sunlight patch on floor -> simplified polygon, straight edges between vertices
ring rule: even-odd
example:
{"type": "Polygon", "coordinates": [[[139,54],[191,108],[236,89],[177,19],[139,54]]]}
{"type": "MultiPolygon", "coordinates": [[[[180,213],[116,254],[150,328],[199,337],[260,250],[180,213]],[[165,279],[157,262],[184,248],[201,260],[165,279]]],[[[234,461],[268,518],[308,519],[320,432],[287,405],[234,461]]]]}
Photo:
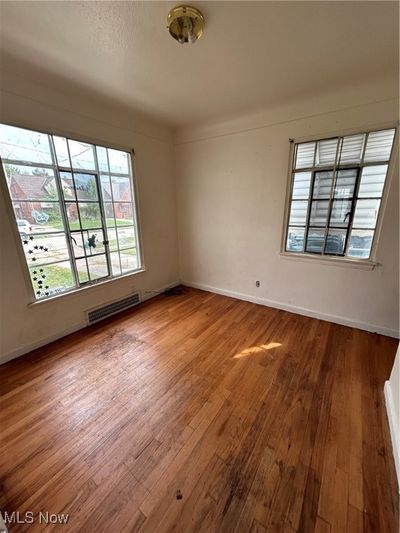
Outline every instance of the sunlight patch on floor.
{"type": "Polygon", "coordinates": [[[244,350],[234,356],[235,359],[237,359],[250,356],[250,355],[254,355],[282,346],[282,344],[277,342],[271,342],[267,344],[263,344],[244,349],[244,350]]]}

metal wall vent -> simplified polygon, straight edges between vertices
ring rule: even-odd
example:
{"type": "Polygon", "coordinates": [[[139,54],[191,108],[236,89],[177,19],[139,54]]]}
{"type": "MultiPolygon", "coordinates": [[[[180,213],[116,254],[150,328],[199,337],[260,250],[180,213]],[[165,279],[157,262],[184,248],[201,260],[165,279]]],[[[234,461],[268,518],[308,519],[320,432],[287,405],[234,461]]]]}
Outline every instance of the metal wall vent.
{"type": "Polygon", "coordinates": [[[140,303],[140,296],[138,292],[128,297],[117,301],[115,301],[98,308],[87,311],[87,320],[88,324],[92,324],[113,315],[136,305],[140,303]]]}

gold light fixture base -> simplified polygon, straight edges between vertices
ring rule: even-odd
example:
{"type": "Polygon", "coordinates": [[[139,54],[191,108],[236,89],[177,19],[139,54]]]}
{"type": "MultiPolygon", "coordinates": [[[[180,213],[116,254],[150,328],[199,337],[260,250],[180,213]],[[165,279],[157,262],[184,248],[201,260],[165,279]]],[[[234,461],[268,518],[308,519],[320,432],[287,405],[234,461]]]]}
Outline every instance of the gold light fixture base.
{"type": "Polygon", "coordinates": [[[181,44],[196,42],[203,34],[205,21],[202,13],[193,6],[182,5],[173,8],[169,13],[167,19],[167,27],[171,36],[181,44]]]}

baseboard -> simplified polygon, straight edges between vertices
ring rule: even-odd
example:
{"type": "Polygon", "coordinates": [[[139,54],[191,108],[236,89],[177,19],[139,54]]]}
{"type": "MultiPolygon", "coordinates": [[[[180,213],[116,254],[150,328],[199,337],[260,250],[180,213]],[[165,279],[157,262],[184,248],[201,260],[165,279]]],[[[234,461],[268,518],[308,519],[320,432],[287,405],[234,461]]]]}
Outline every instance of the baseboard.
{"type": "Polygon", "coordinates": [[[149,290],[139,291],[141,294],[141,302],[144,302],[151,298],[152,298],[161,294],[167,290],[179,286],[182,282],[179,280],[177,280],[173,282],[154,290],[149,290]]]}
{"type": "Polygon", "coordinates": [[[0,365],[34,350],[70,334],[71,334],[87,326],[86,322],[84,320],[81,324],[77,324],[58,333],[49,336],[32,343],[30,343],[21,347],[16,350],[0,356],[0,365]]]}
{"type": "Polygon", "coordinates": [[[384,388],[384,394],[385,398],[387,415],[388,415],[389,425],[392,443],[393,453],[398,482],[399,493],[400,491],[400,444],[399,439],[400,437],[398,423],[391,388],[390,382],[386,380],[384,388]]]}
{"type": "MultiPolygon", "coordinates": [[[[23,355],[48,344],[59,339],[75,332],[88,326],[86,320],[83,321],[61,331],[32,343],[23,346],[6,354],[0,355],[0,365],[12,360],[23,355]]],[[[180,285],[181,281],[176,281],[152,291],[139,291],[141,294],[141,302],[144,302],[153,297],[154,297],[168,289],[180,285]]]]}
{"type": "Polygon", "coordinates": [[[191,287],[196,288],[210,292],[223,295],[250,302],[291,312],[293,313],[343,325],[380,334],[398,339],[399,337],[399,331],[381,326],[353,320],[348,318],[330,314],[323,313],[309,309],[268,299],[261,298],[234,291],[219,288],[183,279],[182,284],[191,287]]]}

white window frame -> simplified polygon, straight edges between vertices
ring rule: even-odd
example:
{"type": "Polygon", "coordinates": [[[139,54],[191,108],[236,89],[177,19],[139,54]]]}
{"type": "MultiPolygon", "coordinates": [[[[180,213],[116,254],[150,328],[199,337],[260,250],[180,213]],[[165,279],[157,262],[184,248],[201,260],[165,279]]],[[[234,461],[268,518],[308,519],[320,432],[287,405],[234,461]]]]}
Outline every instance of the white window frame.
{"type": "Polygon", "coordinates": [[[280,255],[281,259],[336,265],[338,266],[359,268],[365,270],[371,270],[378,266],[376,259],[382,226],[388,198],[388,194],[391,184],[398,155],[399,129],[399,123],[390,122],[363,128],[355,128],[308,136],[289,139],[290,146],[289,153],[287,178],[284,215],[282,227],[280,255]],[[294,165],[295,145],[301,143],[314,142],[339,137],[361,134],[365,134],[386,129],[395,129],[392,149],[388,165],[387,174],[382,195],[381,202],[371,247],[370,257],[366,259],[354,258],[343,256],[337,256],[325,254],[316,254],[304,252],[294,252],[286,251],[287,234],[289,227],[289,220],[291,204],[292,180],[294,165]]]}
{"type": "MultiPolygon", "coordinates": [[[[75,295],[92,289],[96,287],[131,277],[146,271],[142,239],[138,190],[135,167],[135,152],[133,148],[112,143],[96,138],[69,133],[62,130],[49,129],[45,131],[32,124],[24,124],[11,122],[2,120],[2,124],[13,127],[32,131],[46,135],[61,137],[71,140],[122,151],[129,154],[128,162],[130,169],[130,173],[132,192],[133,215],[136,233],[137,246],[138,268],[132,271],[116,276],[111,275],[107,278],[96,280],[84,285],[79,285],[63,292],[38,299],[35,293],[29,270],[29,266],[27,262],[16,220],[15,214],[3,164],[8,164],[8,159],[4,162],[0,156],[0,185],[5,202],[7,214],[10,221],[18,256],[22,269],[25,285],[29,295],[28,307],[40,305],[57,299],[75,295]]],[[[59,167],[57,163],[57,167],[70,172],[81,172],[77,169],[59,167]]],[[[70,261],[74,261],[75,257],[71,256],[70,261]]],[[[26,161],[20,163],[26,166],[26,161]]],[[[58,202],[63,203],[61,197],[58,202]]],[[[43,166],[39,162],[38,167],[43,166]]]]}

